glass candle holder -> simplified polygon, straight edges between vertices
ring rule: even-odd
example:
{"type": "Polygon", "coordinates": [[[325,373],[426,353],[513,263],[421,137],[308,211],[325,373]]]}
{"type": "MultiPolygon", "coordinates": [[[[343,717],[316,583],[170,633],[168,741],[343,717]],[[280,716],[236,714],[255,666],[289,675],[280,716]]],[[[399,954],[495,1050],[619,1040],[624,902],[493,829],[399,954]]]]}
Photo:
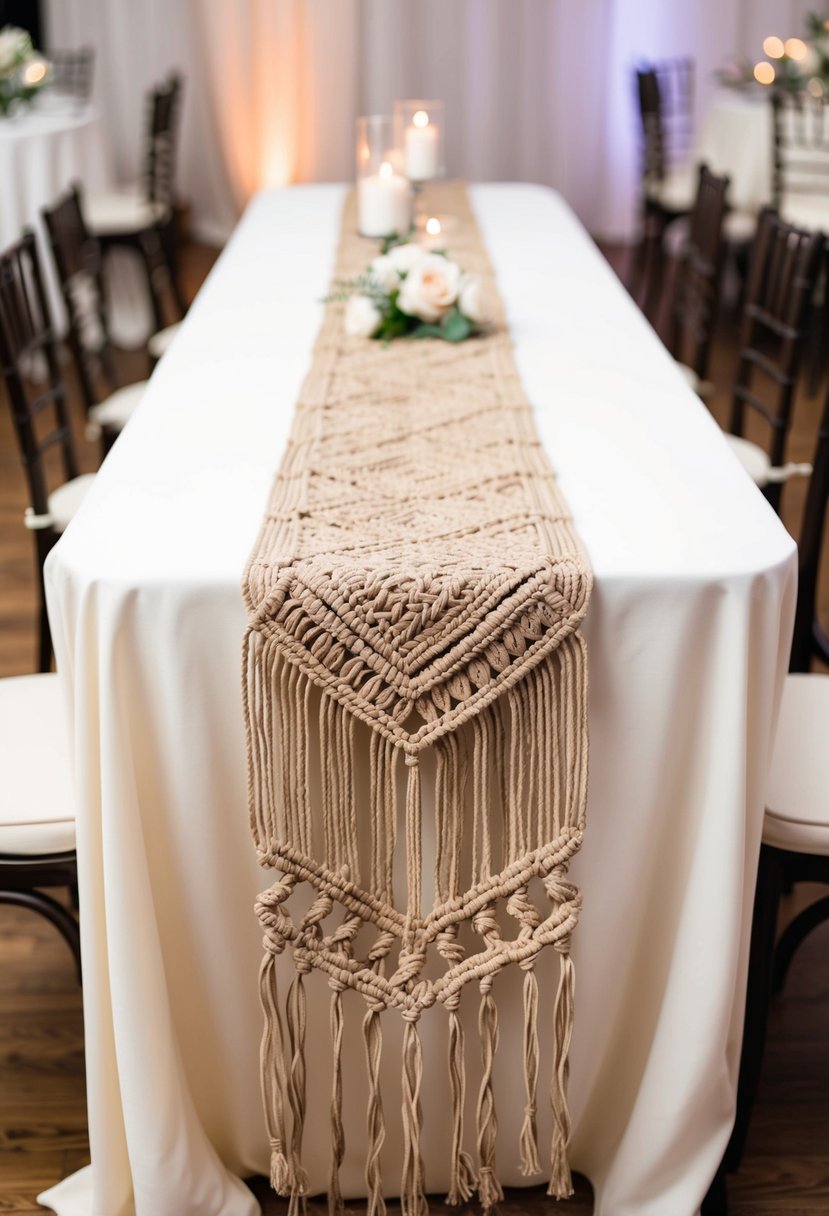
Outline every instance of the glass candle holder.
{"type": "Polygon", "coordinates": [[[412,200],[410,183],[400,170],[401,158],[394,139],[394,126],[392,117],[374,115],[358,117],[356,150],[358,203],[358,228],[363,236],[375,238],[405,235],[410,230],[412,217],[412,200]]]}
{"type": "Polygon", "coordinates": [[[420,184],[443,176],[443,127],[444,121],[443,102],[437,100],[411,99],[395,102],[395,141],[402,154],[402,170],[413,183],[420,184]]]}

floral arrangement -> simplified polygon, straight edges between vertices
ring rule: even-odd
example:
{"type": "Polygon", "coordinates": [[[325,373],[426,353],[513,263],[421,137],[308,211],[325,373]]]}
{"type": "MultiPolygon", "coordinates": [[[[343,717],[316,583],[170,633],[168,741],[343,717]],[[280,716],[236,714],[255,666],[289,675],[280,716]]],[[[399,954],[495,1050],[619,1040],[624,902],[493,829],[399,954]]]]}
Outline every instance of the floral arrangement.
{"type": "Polygon", "coordinates": [[[0,29],[0,115],[9,115],[33,97],[48,79],[49,66],[45,59],[35,52],[29,33],[18,27],[8,25],[0,29]]]}
{"type": "Polygon", "coordinates": [[[776,35],[770,35],[763,41],[763,51],[766,57],[755,64],[746,59],[737,60],[724,66],[714,74],[721,85],[742,89],[758,84],[777,90],[795,93],[807,91],[817,98],[829,96],[829,20],[814,12],[806,17],[806,38],[791,37],[784,40],[776,35]]]}
{"type": "Polygon", "coordinates": [[[485,320],[480,279],[465,272],[443,252],[430,250],[414,242],[394,244],[373,260],[364,272],[356,279],[337,284],[338,291],[329,299],[346,299],[345,328],[349,335],[380,339],[386,341],[401,337],[423,338],[433,337],[457,344],[479,332],[485,320]]]}

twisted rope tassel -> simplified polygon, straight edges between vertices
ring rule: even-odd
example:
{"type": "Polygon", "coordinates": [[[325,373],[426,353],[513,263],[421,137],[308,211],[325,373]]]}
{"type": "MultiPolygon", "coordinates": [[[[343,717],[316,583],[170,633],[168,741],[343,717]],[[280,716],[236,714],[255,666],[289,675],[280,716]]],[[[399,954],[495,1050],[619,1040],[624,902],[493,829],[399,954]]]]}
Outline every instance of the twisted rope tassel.
{"type": "Polygon", "coordinates": [[[306,1024],[306,999],[302,975],[311,968],[305,960],[296,960],[297,974],[289,989],[287,1005],[287,1020],[291,1059],[288,1080],[288,1093],[293,1119],[290,1168],[291,1174],[291,1186],[289,1206],[289,1216],[305,1213],[305,1196],[308,1190],[308,1177],[301,1165],[302,1142],[304,1127],[306,1096],[306,1073],[304,1051],[306,1024]]]}
{"type": "MultiPolygon", "coordinates": [[[[569,1069],[569,1053],[574,1015],[574,971],[569,952],[570,931],[554,943],[560,959],[560,974],[553,1012],[554,1054],[550,1093],[552,1117],[551,1172],[548,1194],[557,1198],[565,1198],[573,1194],[571,1177],[566,1154],[570,1133],[570,1118],[567,1100],[567,1085],[569,1069]]],[[[572,920],[576,915],[580,901],[577,890],[567,879],[565,868],[557,865],[544,879],[545,890],[552,903],[558,907],[568,901],[573,905],[572,920]]]]}
{"type": "Polygon", "coordinates": [[[528,959],[519,964],[525,972],[523,991],[524,1028],[524,1063],[527,1100],[519,1143],[521,1172],[525,1176],[541,1173],[538,1149],[536,1093],[538,1076],[538,985],[534,970],[534,959],[528,959]]]}
{"type": "Polygon", "coordinates": [[[569,1070],[569,1054],[574,1012],[574,969],[569,953],[569,941],[555,943],[555,948],[559,952],[561,969],[553,1016],[554,1030],[554,1064],[550,1091],[553,1127],[551,1154],[551,1176],[547,1194],[560,1199],[573,1195],[572,1179],[567,1158],[567,1149],[570,1133],[570,1118],[567,1100],[567,1085],[569,1070]]]}
{"type": "Polygon", "coordinates": [[[478,1136],[478,1149],[480,1164],[478,1187],[478,1198],[485,1212],[503,1199],[503,1192],[495,1173],[495,1152],[497,1136],[497,1124],[492,1083],[492,1074],[494,1059],[498,1044],[498,1027],[497,1010],[491,996],[492,976],[486,976],[479,982],[482,998],[479,1011],[478,1030],[481,1041],[483,1070],[477,1110],[478,1136]]]}
{"type": "Polygon", "coordinates": [[[343,1021],[342,998],[343,985],[338,981],[333,979],[328,982],[332,988],[332,996],[330,1014],[330,1024],[333,1048],[333,1073],[331,1107],[332,1151],[332,1159],[328,1198],[328,1210],[331,1216],[339,1216],[344,1210],[339,1173],[345,1150],[345,1141],[342,1117],[342,1045],[344,1025],[343,1021]]]}
{"type": "Polygon", "coordinates": [[[260,967],[260,998],[265,1018],[265,1025],[260,1050],[260,1075],[264,1111],[270,1146],[270,1182],[276,1193],[284,1196],[291,1193],[292,1179],[285,1151],[285,1098],[283,1086],[284,1068],[284,1049],[276,981],[275,956],[281,949],[266,938],[266,951],[260,967]]]}
{"type": "Polygon", "coordinates": [[[363,1022],[363,1033],[365,1041],[369,1084],[369,1094],[367,1115],[368,1131],[368,1141],[366,1165],[367,1201],[367,1216],[385,1216],[386,1206],[382,1191],[382,1182],[380,1166],[380,1154],[385,1138],[385,1126],[380,1083],[380,1067],[382,1048],[382,1035],[380,1015],[384,1005],[377,1002],[370,1005],[363,1022]]]}
{"type": "MultiPolygon", "coordinates": [[[[521,1173],[525,1176],[541,1173],[538,1149],[537,1120],[537,1107],[536,1103],[539,1061],[538,1030],[538,985],[534,970],[536,955],[530,955],[519,964],[525,975],[523,989],[524,1032],[523,1037],[526,1102],[519,1144],[521,1173]]],[[[524,942],[531,938],[541,919],[540,913],[528,896],[528,890],[526,886],[515,891],[507,902],[507,911],[520,921],[519,941],[524,942]]]]}
{"type": "Polygon", "coordinates": [[[455,992],[445,1003],[449,1014],[449,1069],[452,1104],[453,1127],[452,1136],[450,1185],[446,1200],[448,1205],[457,1205],[470,1199],[477,1184],[471,1158],[463,1149],[463,1116],[465,1097],[464,1031],[457,1012],[460,996],[455,992]]]}
{"type": "Polygon", "coordinates": [[[420,1094],[422,1079],[422,1048],[417,1026],[420,1015],[419,1007],[405,1009],[403,1016],[405,1023],[403,1046],[402,1108],[404,1140],[404,1155],[400,1202],[402,1216],[428,1216],[428,1206],[424,1191],[424,1170],[420,1144],[422,1117],[420,1094]]]}

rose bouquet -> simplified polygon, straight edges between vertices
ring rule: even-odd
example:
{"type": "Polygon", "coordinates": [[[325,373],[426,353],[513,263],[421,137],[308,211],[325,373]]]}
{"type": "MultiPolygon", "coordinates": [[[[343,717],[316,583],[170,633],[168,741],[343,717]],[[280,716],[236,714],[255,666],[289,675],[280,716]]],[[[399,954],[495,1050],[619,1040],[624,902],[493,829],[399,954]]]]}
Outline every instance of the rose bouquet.
{"type": "Polygon", "coordinates": [[[416,243],[400,243],[375,258],[357,279],[338,284],[333,299],[346,299],[345,328],[349,335],[375,338],[387,341],[400,337],[433,337],[457,343],[479,332],[484,320],[481,286],[478,278],[465,273],[442,252],[431,251],[416,243]]]}
{"type": "Polygon", "coordinates": [[[45,60],[35,52],[29,33],[18,27],[8,25],[0,29],[0,115],[9,115],[20,105],[31,99],[47,80],[49,67],[45,60]]]}

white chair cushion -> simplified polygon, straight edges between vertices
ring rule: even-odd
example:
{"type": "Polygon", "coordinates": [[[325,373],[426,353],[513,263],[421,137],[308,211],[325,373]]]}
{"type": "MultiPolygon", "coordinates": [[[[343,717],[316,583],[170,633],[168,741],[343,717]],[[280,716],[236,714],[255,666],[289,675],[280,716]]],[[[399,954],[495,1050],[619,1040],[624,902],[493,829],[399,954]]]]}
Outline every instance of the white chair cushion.
{"type": "Polygon", "coordinates": [[[149,202],[139,189],[88,195],[84,197],[84,214],[88,228],[94,235],[104,235],[139,232],[162,220],[167,212],[162,204],[149,202]]]}
{"type": "Polygon", "coordinates": [[[769,781],[763,836],[763,842],[785,850],[829,856],[829,748],[826,741],[829,728],[829,676],[814,674],[787,675],[784,686],[780,715],[769,781]]]}
{"type": "Polygon", "coordinates": [[[829,233],[829,195],[825,194],[791,194],[784,197],[781,203],[780,214],[786,222],[810,231],[822,230],[825,234],[829,233]]]}
{"type": "Polygon", "coordinates": [[[731,435],[726,435],[727,442],[755,484],[761,488],[773,483],[782,483],[794,476],[809,476],[813,470],[810,464],[788,462],[785,466],[778,467],[772,466],[769,457],[760,446],[743,438],[731,435]]]}
{"type": "Polygon", "coordinates": [[[758,217],[754,212],[734,210],[727,213],[723,223],[723,231],[726,241],[731,244],[744,244],[753,240],[757,229],[758,217]]]}
{"type": "Polygon", "coordinates": [[[157,360],[161,358],[179,331],[181,326],[181,322],[177,322],[151,335],[147,344],[148,353],[153,359],[157,360]]]}
{"type": "Polygon", "coordinates": [[[70,759],[63,703],[57,675],[52,673],[0,679],[0,854],[31,855],[70,852],[75,849],[75,819],[72,795],[70,759]]]}
{"type": "Polygon", "coordinates": [[[646,186],[647,197],[667,209],[676,212],[689,211],[693,208],[698,186],[698,171],[693,167],[682,166],[669,170],[662,181],[649,183],[646,186]]]}
{"type": "Polygon", "coordinates": [[[94,480],[95,474],[84,474],[65,483],[59,487],[49,496],[48,504],[53,526],[56,531],[63,532],[70,521],[73,517],[94,480]]]}
{"type": "Polygon", "coordinates": [[[110,430],[120,432],[135,411],[143,397],[147,384],[146,380],[119,388],[102,402],[91,407],[88,414],[89,422],[96,428],[106,428],[110,430]]]}
{"type": "Polygon", "coordinates": [[[707,400],[713,394],[714,386],[712,382],[708,380],[702,380],[690,366],[680,362],[676,362],[675,365],[686,381],[689,387],[703,400],[707,400]]]}

